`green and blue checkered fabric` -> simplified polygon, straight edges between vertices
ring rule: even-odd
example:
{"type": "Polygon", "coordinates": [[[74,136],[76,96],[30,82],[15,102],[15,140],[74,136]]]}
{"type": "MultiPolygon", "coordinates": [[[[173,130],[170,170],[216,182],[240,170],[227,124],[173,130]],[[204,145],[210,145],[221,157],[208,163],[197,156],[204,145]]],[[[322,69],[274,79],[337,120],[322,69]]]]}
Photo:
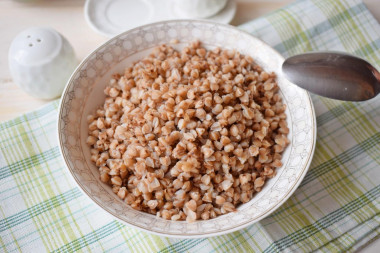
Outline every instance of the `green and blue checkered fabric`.
{"type": "MultiPolygon", "coordinates": [[[[312,95],[317,117],[318,133],[315,155],[309,171],[299,188],[289,200],[270,216],[257,223],[237,232],[212,238],[184,240],[161,237],[130,228],[113,219],[89,200],[74,184],[60,156],[56,137],[57,101],[51,103],[39,110],[29,113],[10,121],[0,124],[0,252],[77,252],[235,252],[354,252],[380,236],[380,97],[361,103],[339,102],[312,95]]],[[[313,50],[331,50],[346,51],[362,57],[380,68],[380,26],[362,2],[354,0],[302,0],[240,27],[265,41],[286,56],[313,50]]]]}

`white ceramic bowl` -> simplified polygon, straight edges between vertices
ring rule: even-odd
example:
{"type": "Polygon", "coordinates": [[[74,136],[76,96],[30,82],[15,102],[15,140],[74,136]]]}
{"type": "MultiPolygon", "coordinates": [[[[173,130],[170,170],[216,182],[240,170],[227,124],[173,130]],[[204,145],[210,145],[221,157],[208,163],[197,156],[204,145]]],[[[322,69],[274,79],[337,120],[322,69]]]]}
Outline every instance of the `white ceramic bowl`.
{"type": "Polygon", "coordinates": [[[277,52],[260,40],[242,31],[230,26],[204,21],[177,20],[161,22],[147,25],[127,31],[113,38],[98,48],[85,59],[74,72],[65,89],[59,109],[58,130],[60,150],[70,172],[80,188],[102,209],[126,224],[146,231],[165,236],[188,238],[205,237],[223,234],[238,230],[262,219],[274,211],[290,197],[305,176],[313,155],[316,138],[316,123],[314,111],[309,95],[303,90],[285,80],[281,74],[281,65],[284,59],[277,52]],[[181,42],[175,47],[180,48],[197,38],[210,48],[217,46],[238,50],[242,53],[251,56],[267,71],[274,71],[278,76],[278,81],[284,101],[287,105],[288,125],[290,129],[289,139],[292,141],[283,156],[283,167],[277,170],[277,175],[268,181],[261,192],[255,195],[251,201],[239,207],[237,212],[229,213],[207,221],[198,221],[189,224],[184,221],[169,221],[143,212],[137,211],[128,206],[114,194],[109,186],[100,182],[98,169],[90,160],[90,150],[86,143],[87,133],[87,127],[86,116],[93,113],[96,109],[104,103],[105,96],[103,91],[113,73],[122,73],[125,67],[147,55],[156,45],[168,43],[173,39],[177,39],[181,42]]]}

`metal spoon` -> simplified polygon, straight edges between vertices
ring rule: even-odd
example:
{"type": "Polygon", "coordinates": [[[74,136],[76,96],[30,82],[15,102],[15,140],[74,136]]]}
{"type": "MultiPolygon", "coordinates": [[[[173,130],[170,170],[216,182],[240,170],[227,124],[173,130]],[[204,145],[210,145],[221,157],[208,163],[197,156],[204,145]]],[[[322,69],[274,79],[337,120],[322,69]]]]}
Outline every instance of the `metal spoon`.
{"type": "Polygon", "coordinates": [[[344,53],[332,52],[312,52],[293,56],[286,59],[282,66],[282,70],[288,80],[302,88],[318,95],[334,99],[349,101],[364,101],[372,98],[380,93],[380,74],[371,64],[364,60],[355,56],[344,53]]]}

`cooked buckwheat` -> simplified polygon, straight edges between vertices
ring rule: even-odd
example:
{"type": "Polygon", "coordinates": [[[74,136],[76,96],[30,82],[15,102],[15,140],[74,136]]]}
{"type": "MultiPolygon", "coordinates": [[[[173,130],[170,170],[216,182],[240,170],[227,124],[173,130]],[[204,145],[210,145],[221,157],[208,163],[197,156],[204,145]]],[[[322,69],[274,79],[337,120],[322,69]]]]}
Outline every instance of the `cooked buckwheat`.
{"type": "Polygon", "coordinates": [[[267,179],[274,176],[277,168],[282,166],[281,154],[289,143],[286,136],[289,132],[286,121],[285,107],[279,94],[275,74],[263,71],[251,57],[242,55],[236,51],[219,49],[207,50],[197,41],[178,51],[167,45],[160,45],[147,57],[135,63],[121,75],[115,74],[105,90],[106,99],[103,107],[87,118],[89,134],[87,142],[91,147],[91,159],[99,169],[101,181],[110,185],[115,193],[129,205],[135,209],[153,214],[164,219],[194,221],[200,219],[206,220],[230,212],[234,212],[239,204],[248,202],[256,192],[260,192],[267,179]]]}

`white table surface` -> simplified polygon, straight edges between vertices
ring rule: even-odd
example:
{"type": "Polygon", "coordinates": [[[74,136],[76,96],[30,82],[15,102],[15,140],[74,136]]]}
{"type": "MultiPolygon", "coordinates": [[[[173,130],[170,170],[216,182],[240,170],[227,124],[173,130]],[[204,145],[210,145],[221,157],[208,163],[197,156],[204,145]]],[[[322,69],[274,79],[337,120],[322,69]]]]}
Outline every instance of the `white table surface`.
{"type": "MultiPolygon", "coordinates": [[[[94,32],[87,24],[84,18],[83,11],[84,0],[0,0],[0,110],[0,122],[11,119],[28,111],[36,109],[50,101],[39,100],[31,97],[25,93],[13,83],[8,68],[7,60],[9,46],[13,38],[21,31],[32,26],[49,26],[54,28],[66,37],[73,46],[78,59],[81,60],[93,50],[108,39],[107,38],[94,32]]],[[[232,22],[233,25],[238,25],[272,11],[292,2],[294,0],[237,0],[237,12],[232,22]]],[[[363,0],[376,19],[380,22],[380,0],[363,0]]],[[[380,252],[380,241],[379,238],[360,251],[366,253],[375,253],[380,252]]]]}

